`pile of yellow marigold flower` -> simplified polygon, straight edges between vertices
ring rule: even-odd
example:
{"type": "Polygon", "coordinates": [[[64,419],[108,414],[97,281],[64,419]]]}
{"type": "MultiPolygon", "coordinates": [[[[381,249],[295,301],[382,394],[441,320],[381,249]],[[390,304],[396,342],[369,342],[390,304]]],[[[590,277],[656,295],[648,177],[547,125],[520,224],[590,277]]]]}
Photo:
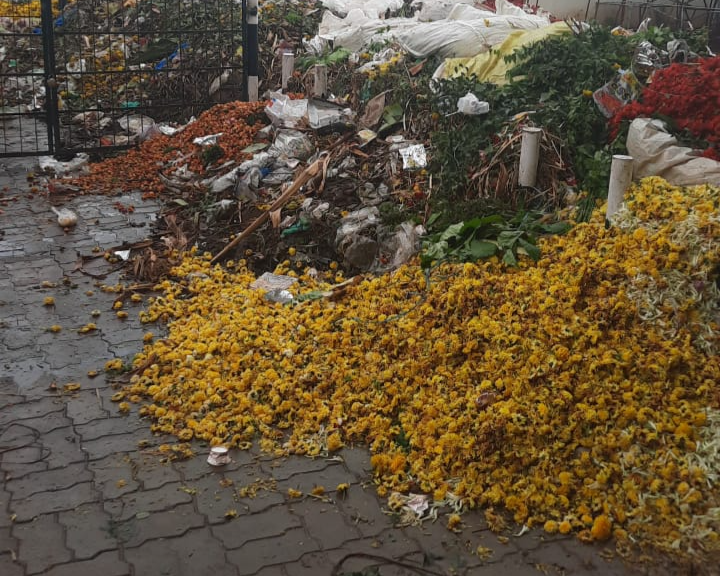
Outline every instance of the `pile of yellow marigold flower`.
{"type": "MultiPolygon", "coordinates": [[[[258,437],[267,450],[313,455],[332,452],[353,441],[369,445],[379,492],[421,490],[454,505],[505,507],[519,523],[544,526],[548,532],[577,532],[581,539],[643,539],[665,549],[696,554],[719,549],[720,509],[717,486],[720,457],[720,364],[717,351],[719,293],[716,278],[720,247],[720,190],[708,186],[676,189],[659,179],[646,179],[631,190],[628,204],[608,230],[600,211],[566,235],[542,240],[543,259],[510,269],[495,261],[439,266],[427,274],[415,264],[350,287],[342,299],[302,297],[297,305],[277,305],[249,287],[254,278],[241,262],[211,267],[208,256],[190,255],[161,286],[164,293],[141,315],[145,321],[170,320],[168,337],[147,345],[134,364],[148,366],[133,378],[124,395],[132,402],[151,399],[140,411],[152,418],[154,430],[172,433],[184,442],[192,438],[242,447],[258,437]]],[[[300,295],[328,288],[303,275],[295,291],[300,295]]]]}
{"type": "MultiPolygon", "coordinates": [[[[23,3],[4,0],[0,0],[0,17],[5,17],[20,18],[24,17],[28,18],[39,18],[41,14],[41,4],[40,0],[33,0],[23,3]]],[[[53,14],[57,15],[60,12],[58,0],[53,0],[52,3],[53,14]]],[[[71,2],[66,3],[68,6],[71,2]]]]}

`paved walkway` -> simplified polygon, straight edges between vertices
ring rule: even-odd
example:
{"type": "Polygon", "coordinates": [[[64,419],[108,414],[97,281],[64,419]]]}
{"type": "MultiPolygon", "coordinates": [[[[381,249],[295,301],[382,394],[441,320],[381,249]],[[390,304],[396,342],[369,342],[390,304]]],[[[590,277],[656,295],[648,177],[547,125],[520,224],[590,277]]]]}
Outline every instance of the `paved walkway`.
{"type": "MultiPolygon", "coordinates": [[[[136,317],[143,304],[130,304],[130,318],[120,321],[112,310],[114,295],[99,290],[98,280],[77,270],[78,254],[89,255],[97,245],[103,250],[146,237],[156,207],[130,198],[137,210],[131,215],[120,214],[107,197],[80,197],[68,203],[82,215],[78,228],[68,233],[59,228],[45,196],[28,197],[27,171],[33,169],[29,161],[0,161],[0,384],[0,575],[97,576],[238,576],[243,575],[286,576],[437,574],[519,575],[630,574],[618,560],[606,561],[598,548],[583,545],[571,538],[547,538],[538,530],[505,540],[489,531],[480,513],[468,514],[460,534],[445,529],[445,519],[418,527],[395,528],[372,487],[368,454],[361,448],[343,450],[337,459],[270,458],[255,451],[233,453],[233,464],[215,470],[206,464],[206,448],[197,445],[198,456],[187,461],[165,462],[156,448],[168,439],[151,435],[148,423],[134,414],[121,416],[109,400],[114,391],[101,375],[105,362],[115,357],[130,358],[142,345],[143,328],[136,317]],[[288,487],[308,493],[318,484],[328,488],[327,498],[289,499],[288,487]],[[77,329],[93,320],[99,326],[96,333],[79,334],[77,329]],[[351,484],[344,498],[333,490],[339,483],[351,484]],[[76,392],[63,392],[63,385],[72,382],[82,385],[76,392]],[[485,560],[475,553],[479,545],[490,550],[485,560]],[[42,305],[46,296],[54,296],[55,306],[42,305]],[[54,324],[63,327],[57,334],[46,330],[54,324]],[[87,376],[90,369],[101,372],[95,379],[87,376]],[[229,509],[237,512],[236,518],[225,518],[229,509]]],[[[95,274],[106,273],[111,267],[102,258],[84,267],[95,274]]],[[[100,282],[111,285],[121,280],[116,271],[100,282]]]]}

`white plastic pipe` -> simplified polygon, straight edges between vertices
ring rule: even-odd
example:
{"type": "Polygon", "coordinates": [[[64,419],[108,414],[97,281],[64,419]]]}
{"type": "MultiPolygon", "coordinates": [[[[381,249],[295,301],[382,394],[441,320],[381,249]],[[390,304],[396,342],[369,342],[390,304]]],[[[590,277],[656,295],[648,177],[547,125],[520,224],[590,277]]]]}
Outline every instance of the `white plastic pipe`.
{"type": "Polygon", "coordinates": [[[248,76],[248,102],[257,102],[259,99],[259,80],[258,76],[248,76]]]}
{"type": "Polygon", "coordinates": [[[315,97],[322,98],[327,94],[327,66],[324,64],[316,64],[314,67],[314,79],[313,94],[315,97]]]}
{"type": "Polygon", "coordinates": [[[619,209],[624,199],[625,193],[632,183],[633,171],[633,157],[625,155],[614,155],[612,159],[611,170],[608,193],[608,198],[606,214],[606,219],[610,219],[619,209]]]}
{"type": "Polygon", "coordinates": [[[282,82],[281,86],[283,90],[287,89],[288,81],[292,75],[294,71],[294,54],[291,52],[283,52],[282,57],[282,82]]]}
{"type": "Polygon", "coordinates": [[[524,127],[522,137],[520,159],[518,180],[518,184],[523,187],[534,187],[536,183],[542,132],[541,128],[529,127],[524,127]]]}

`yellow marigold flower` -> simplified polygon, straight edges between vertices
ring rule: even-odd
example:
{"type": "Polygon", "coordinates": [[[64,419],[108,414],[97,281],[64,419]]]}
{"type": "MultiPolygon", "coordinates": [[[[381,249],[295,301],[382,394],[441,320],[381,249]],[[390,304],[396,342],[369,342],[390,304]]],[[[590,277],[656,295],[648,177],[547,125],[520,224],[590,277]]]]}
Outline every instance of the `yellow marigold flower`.
{"type": "Polygon", "coordinates": [[[459,514],[451,514],[448,518],[447,524],[447,528],[452,531],[459,531],[462,524],[462,520],[459,514]]]}
{"type": "Polygon", "coordinates": [[[118,404],[118,408],[119,412],[124,413],[128,413],[130,410],[130,404],[126,402],[122,402],[118,404]]]}
{"type": "Polygon", "coordinates": [[[390,472],[395,474],[404,470],[407,462],[406,457],[402,454],[396,454],[392,459],[389,465],[390,472]]]}
{"type": "Polygon", "coordinates": [[[120,310],[116,312],[116,314],[117,318],[122,319],[127,319],[128,315],[128,314],[126,311],[120,310]]]}
{"type": "Polygon", "coordinates": [[[350,488],[350,484],[346,483],[341,483],[337,485],[336,490],[337,492],[341,494],[345,494],[349,489],[350,488]]]}
{"type": "Polygon", "coordinates": [[[98,376],[98,371],[94,370],[90,370],[87,372],[87,376],[90,378],[94,378],[98,376]]]}
{"type": "Polygon", "coordinates": [[[333,452],[338,450],[344,446],[339,433],[336,432],[327,437],[327,448],[329,452],[333,452]]]}
{"type": "Polygon", "coordinates": [[[133,302],[137,303],[142,302],[143,298],[141,294],[137,293],[133,293],[130,297],[130,300],[133,302]]]}
{"type": "Polygon", "coordinates": [[[302,497],[303,493],[301,491],[291,488],[289,488],[287,492],[289,497],[292,498],[298,498],[302,497]]]}
{"type": "Polygon", "coordinates": [[[559,527],[557,522],[553,520],[549,520],[547,521],[546,521],[543,527],[545,531],[546,532],[550,534],[554,534],[558,532],[559,527]]]}
{"type": "Polygon", "coordinates": [[[563,521],[558,524],[558,529],[559,533],[564,534],[569,534],[572,530],[572,526],[570,522],[566,520],[563,521]]]}
{"type": "Polygon", "coordinates": [[[288,253],[291,257],[296,255],[297,251],[295,247],[291,247],[288,249],[288,253]]]}
{"type": "Polygon", "coordinates": [[[53,333],[57,333],[61,331],[62,329],[63,328],[59,325],[56,324],[49,327],[49,331],[53,333]]]}
{"type": "Polygon", "coordinates": [[[317,485],[312,489],[311,494],[315,496],[321,496],[325,494],[325,489],[322,485],[317,485]]]}
{"type": "Polygon", "coordinates": [[[148,332],[144,334],[143,338],[143,342],[145,343],[149,343],[153,341],[154,337],[154,333],[152,332],[148,332]]]}
{"type": "Polygon", "coordinates": [[[105,372],[116,371],[120,371],[123,367],[123,361],[117,357],[116,359],[110,360],[105,363],[104,368],[105,372]]]}
{"type": "Polygon", "coordinates": [[[54,306],[55,302],[55,301],[54,297],[48,296],[44,298],[43,303],[44,306],[54,306]]]}
{"type": "Polygon", "coordinates": [[[596,517],[592,525],[590,532],[593,540],[602,541],[609,539],[612,533],[612,521],[604,514],[596,517]]]}
{"type": "Polygon", "coordinates": [[[123,304],[122,300],[118,300],[114,302],[113,307],[114,310],[118,310],[122,308],[124,304],[123,304]]]}

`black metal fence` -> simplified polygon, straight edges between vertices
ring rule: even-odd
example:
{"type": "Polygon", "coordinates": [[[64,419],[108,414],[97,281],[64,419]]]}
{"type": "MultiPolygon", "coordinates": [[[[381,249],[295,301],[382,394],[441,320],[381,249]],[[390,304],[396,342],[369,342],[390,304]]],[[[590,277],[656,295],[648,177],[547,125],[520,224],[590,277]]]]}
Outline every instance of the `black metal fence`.
{"type": "Polygon", "coordinates": [[[160,122],[183,122],[214,104],[239,99],[242,91],[242,0],[78,0],[65,4],[60,0],[0,0],[0,38],[0,156],[79,152],[99,153],[130,146],[139,141],[160,122]]]}

